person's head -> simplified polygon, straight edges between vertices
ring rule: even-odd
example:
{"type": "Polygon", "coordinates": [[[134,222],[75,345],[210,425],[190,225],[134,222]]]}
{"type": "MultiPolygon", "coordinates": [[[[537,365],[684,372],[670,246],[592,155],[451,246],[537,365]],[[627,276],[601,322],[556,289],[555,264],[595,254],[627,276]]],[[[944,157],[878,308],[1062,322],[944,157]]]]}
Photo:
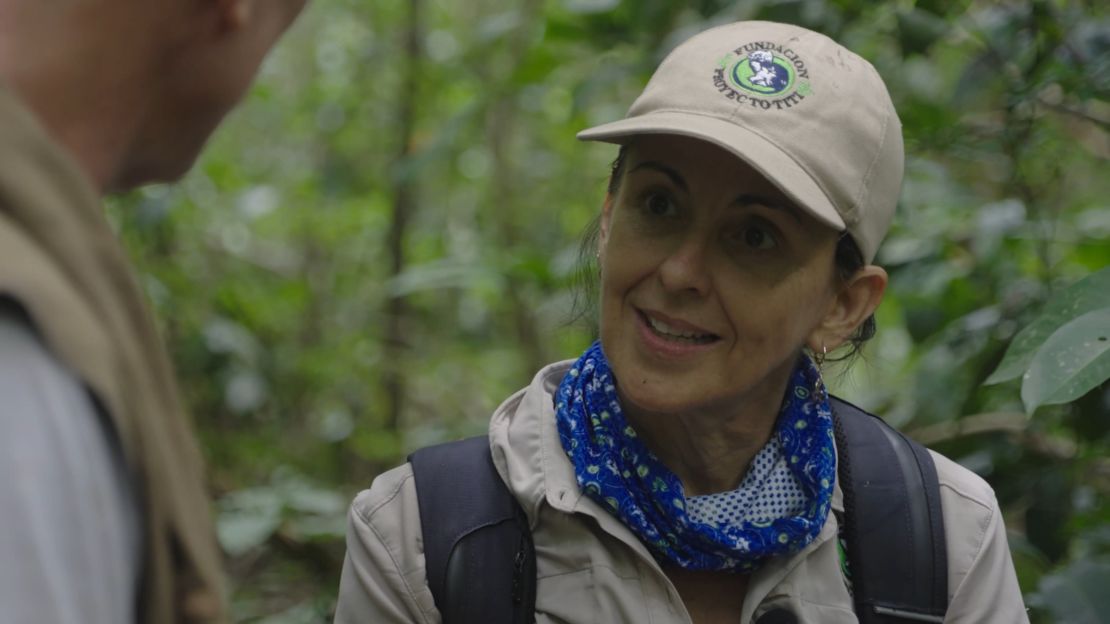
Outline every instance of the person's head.
{"type": "Polygon", "coordinates": [[[186,172],[221,119],[242,97],[267,52],[304,7],[305,0],[0,0],[0,82],[7,82],[47,127],[77,158],[101,190],[117,190],[152,181],[175,179],[186,172]]]}
{"type": "Polygon", "coordinates": [[[621,144],[600,221],[599,245],[601,269],[600,328],[602,344],[627,400],[648,411],[671,411],[761,399],[776,404],[802,349],[821,353],[857,343],[874,331],[872,315],[886,286],[886,272],[870,264],[892,218],[901,184],[903,151],[899,122],[883,83],[870,64],[824,36],[794,26],[748,21],[703,32],[677,48],[661,65],[625,119],[582,132],[580,138],[621,144]]]}

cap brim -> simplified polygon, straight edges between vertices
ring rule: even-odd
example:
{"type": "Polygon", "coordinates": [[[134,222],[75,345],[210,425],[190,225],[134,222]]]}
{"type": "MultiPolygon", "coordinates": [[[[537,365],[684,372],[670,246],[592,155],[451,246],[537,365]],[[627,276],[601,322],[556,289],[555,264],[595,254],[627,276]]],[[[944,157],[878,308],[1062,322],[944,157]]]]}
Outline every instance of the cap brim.
{"type": "Polygon", "coordinates": [[[826,195],[809,174],[792,157],[759,134],[740,126],[713,117],[681,112],[668,111],[651,113],[605,124],[579,132],[577,138],[584,141],[600,141],[624,145],[637,136],[656,134],[680,135],[705,140],[734,154],[764,176],[801,208],[821,222],[839,231],[846,230],[846,224],[826,195]]]}

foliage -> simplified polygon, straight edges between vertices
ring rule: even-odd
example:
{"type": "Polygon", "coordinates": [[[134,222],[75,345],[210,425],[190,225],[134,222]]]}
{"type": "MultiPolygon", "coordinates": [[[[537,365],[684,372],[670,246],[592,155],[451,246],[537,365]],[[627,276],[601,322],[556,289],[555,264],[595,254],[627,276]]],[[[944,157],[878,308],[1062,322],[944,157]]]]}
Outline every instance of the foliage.
{"type": "Polygon", "coordinates": [[[1039,591],[1031,597],[1030,603],[1043,607],[1061,622],[1087,622],[1094,623],[1103,620],[1110,605],[1105,589],[1110,582],[1110,561],[1081,561],[1058,572],[1047,575],[1042,580],[1039,591]]]}
{"type": "Polygon", "coordinates": [[[1022,376],[1022,398],[1029,413],[1044,404],[1055,404],[1073,401],[1110,378],[1110,268],[1106,268],[1078,282],[1052,299],[1043,314],[1014,337],[1002,361],[985,383],[998,383],[1022,376]]]}
{"type": "Polygon", "coordinates": [[[1105,381],[1106,349],[1086,355],[1088,380],[1061,394],[1062,378],[1025,392],[1018,379],[1028,370],[1053,370],[1061,348],[1105,326],[1106,287],[1065,286],[1105,281],[1110,260],[1110,181],[1105,174],[1110,151],[1110,19],[1102,3],[1055,0],[976,2],[825,0],[558,0],[552,1],[316,0],[265,66],[248,100],[218,135],[192,174],[177,186],[147,188],[117,202],[111,213],[142,270],[145,285],[159,313],[206,451],[240,621],[328,622],[343,557],[340,502],[348,499],[414,447],[483,430],[488,413],[545,362],[578,354],[594,335],[589,324],[568,324],[575,286],[578,235],[600,208],[612,147],[576,143],[576,130],[621,117],[663,55],[686,36],[716,23],[747,18],[794,22],[827,33],[872,61],[888,83],[902,120],[909,158],[900,213],[878,259],[892,278],[867,355],[837,379],[838,390],[988,479],[1002,504],[1019,576],[1036,621],[1078,621],[1105,612],[1097,584],[1110,550],[1110,387],[1105,381]],[[1087,316],[1064,309],[1074,294],[1087,316]]]}

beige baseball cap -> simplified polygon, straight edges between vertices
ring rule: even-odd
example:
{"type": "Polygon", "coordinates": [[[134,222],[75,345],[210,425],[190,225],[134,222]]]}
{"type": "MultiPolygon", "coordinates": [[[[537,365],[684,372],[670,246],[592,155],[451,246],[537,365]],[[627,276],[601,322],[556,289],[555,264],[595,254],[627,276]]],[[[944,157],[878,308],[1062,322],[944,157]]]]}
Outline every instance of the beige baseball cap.
{"type": "Polygon", "coordinates": [[[763,21],[744,21],[721,26],[702,32],[681,44],[664,59],[624,119],[581,131],[578,139],[624,144],[640,134],[677,134],[706,140],[735,154],[765,176],[800,207],[838,231],[847,230],[859,246],[866,262],[871,262],[891,222],[900,193],[904,160],[901,124],[882,79],[870,63],[824,35],[797,26],[763,21]]]}

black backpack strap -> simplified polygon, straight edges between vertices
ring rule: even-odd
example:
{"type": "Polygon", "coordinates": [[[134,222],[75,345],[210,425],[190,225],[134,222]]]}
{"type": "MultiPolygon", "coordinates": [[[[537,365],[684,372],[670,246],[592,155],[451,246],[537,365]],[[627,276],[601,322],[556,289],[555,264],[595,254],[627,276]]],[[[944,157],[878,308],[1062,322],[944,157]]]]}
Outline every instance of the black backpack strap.
{"type": "Polygon", "coordinates": [[[418,450],[409,457],[416,482],[428,583],[444,624],[526,624],[534,621],[535,586],[536,582],[535,558],[530,529],[524,512],[497,472],[492,462],[488,437],[481,436],[418,450]]]}
{"type": "Polygon", "coordinates": [[[947,609],[948,594],[946,544],[936,469],[927,449],[902,434],[877,417],[835,397],[830,398],[834,414],[838,453],[838,472],[844,497],[845,521],[844,532],[857,616],[862,624],[890,624],[912,622],[942,622],[947,609]]]}

